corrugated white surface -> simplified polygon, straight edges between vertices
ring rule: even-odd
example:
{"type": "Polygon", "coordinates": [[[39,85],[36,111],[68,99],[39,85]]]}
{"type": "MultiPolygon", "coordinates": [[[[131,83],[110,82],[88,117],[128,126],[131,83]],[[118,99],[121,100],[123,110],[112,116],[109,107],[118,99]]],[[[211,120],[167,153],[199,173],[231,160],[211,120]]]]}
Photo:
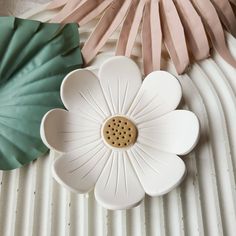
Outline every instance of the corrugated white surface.
{"type": "MultiPolygon", "coordinates": [[[[19,236],[37,235],[44,236],[61,236],[68,235],[85,236],[89,235],[108,236],[185,236],[218,236],[222,235],[231,236],[235,235],[236,229],[236,137],[236,71],[221,59],[217,54],[212,58],[192,66],[187,74],[179,78],[183,88],[184,98],[181,106],[194,112],[198,115],[201,125],[201,138],[196,150],[184,158],[187,167],[188,173],[180,187],[161,198],[154,198],[146,197],[144,202],[139,206],[133,209],[125,211],[108,211],[102,208],[95,202],[93,193],[86,195],[79,195],[73,194],[58,185],[51,177],[50,167],[54,157],[53,155],[42,158],[23,168],[7,172],[0,172],[0,236],[14,235],[19,236]]],[[[104,49],[104,53],[92,64],[97,68],[102,60],[111,55],[110,51],[114,51],[114,39],[118,35],[114,35],[104,49]]],[[[228,35],[228,42],[232,53],[236,56],[236,40],[228,35]]],[[[88,24],[80,33],[83,42],[91,28],[88,24]]],[[[134,51],[136,60],[139,64],[140,43],[137,43],[134,51]]],[[[163,60],[167,70],[174,72],[172,64],[163,60]]]]}

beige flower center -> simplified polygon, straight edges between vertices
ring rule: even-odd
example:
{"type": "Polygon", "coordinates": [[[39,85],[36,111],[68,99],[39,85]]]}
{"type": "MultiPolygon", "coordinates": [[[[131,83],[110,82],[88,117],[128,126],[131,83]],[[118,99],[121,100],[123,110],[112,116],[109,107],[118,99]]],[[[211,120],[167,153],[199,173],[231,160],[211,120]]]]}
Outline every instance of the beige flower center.
{"type": "Polygon", "coordinates": [[[135,125],[128,119],[124,117],[120,116],[116,116],[107,120],[103,127],[103,136],[106,142],[111,146],[117,148],[122,148],[127,147],[134,144],[137,138],[137,129],[135,125]]]}

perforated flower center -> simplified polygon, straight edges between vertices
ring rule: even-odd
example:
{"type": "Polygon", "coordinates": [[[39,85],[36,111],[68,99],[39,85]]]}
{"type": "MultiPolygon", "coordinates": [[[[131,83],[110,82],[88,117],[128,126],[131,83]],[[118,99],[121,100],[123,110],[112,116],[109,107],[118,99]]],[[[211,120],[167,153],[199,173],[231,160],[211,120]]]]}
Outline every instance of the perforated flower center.
{"type": "Polygon", "coordinates": [[[103,136],[106,142],[111,146],[117,148],[122,148],[127,147],[134,144],[136,140],[137,136],[137,129],[135,125],[128,119],[124,117],[120,116],[116,116],[111,118],[107,120],[103,127],[103,136]]]}

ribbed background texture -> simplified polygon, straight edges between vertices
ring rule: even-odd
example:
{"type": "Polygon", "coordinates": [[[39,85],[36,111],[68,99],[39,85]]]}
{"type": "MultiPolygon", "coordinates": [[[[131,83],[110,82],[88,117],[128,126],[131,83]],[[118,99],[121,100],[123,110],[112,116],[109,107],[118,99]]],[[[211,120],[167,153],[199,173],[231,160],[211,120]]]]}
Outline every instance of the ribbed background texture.
{"type": "MultiPolygon", "coordinates": [[[[147,196],[141,205],[133,209],[125,211],[109,211],[101,207],[96,203],[93,193],[82,195],[73,194],[58,185],[51,177],[51,164],[55,157],[53,153],[40,159],[29,165],[17,170],[5,172],[0,171],[0,236],[79,236],[93,235],[98,236],[168,236],[234,236],[236,232],[236,127],[236,70],[229,66],[220,56],[215,53],[212,58],[191,66],[185,75],[178,77],[183,87],[183,100],[181,107],[195,112],[199,118],[201,125],[201,136],[199,144],[190,155],[183,157],[188,171],[186,178],[179,187],[163,197],[152,198],[147,196]]],[[[91,66],[98,68],[103,59],[114,55],[116,33],[109,41],[101,53],[91,66]]],[[[96,21],[92,22],[80,30],[82,44],[96,21]]],[[[227,35],[228,44],[232,53],[236,59],[236,41],[232,36],[227,35]]],[[[134,58],[141,67],[140,56],[141,51],[139,38],[134,49],[134,58]]],[[[163,59],[163,64],[165,69],[175,74],[174,68],[170,61],[163,59]]]]}

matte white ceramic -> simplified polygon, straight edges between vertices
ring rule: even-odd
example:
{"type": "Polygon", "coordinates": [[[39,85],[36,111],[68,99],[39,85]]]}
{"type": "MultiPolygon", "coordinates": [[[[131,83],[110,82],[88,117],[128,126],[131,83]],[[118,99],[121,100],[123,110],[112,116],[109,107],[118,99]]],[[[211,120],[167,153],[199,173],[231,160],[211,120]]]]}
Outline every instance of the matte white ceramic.
{"type": "Polygon", "coordinates": [[[77,70],[66,76],[61,87],[61,98],[67,110],[57,109],[51,110],[44,116],[41,126],[41,135],[45,144],[50,148],[63,153],[64,154],[53,163],[53,175],[59,183],[75,192],[86,193],[95,187],[95,196],[98,202],[108,209],[121,209],[133,207],[140,203],[146,193],[151,196],[158,196],[167,193],[180,183],[185,173],[185,164],[178,155],[184,155],[191,151],[196,144],[199,136],[199,123],[197,118],[192,112],[184,110],[175,110],[180,102],[182,94],[181,87],[177,79],[167,72],[157,71],[150,73],[143,81],[138,67],[130,58],[119,56],[108,60],[101,66],[97,77],[92,71],[84,69],[77,70]],[[108,118],[120,116],[130,120],[136,127],[138,134],[134,144],[124,148],[116,148],[108,145],[102,133],[103,126],[108,118]]]}

